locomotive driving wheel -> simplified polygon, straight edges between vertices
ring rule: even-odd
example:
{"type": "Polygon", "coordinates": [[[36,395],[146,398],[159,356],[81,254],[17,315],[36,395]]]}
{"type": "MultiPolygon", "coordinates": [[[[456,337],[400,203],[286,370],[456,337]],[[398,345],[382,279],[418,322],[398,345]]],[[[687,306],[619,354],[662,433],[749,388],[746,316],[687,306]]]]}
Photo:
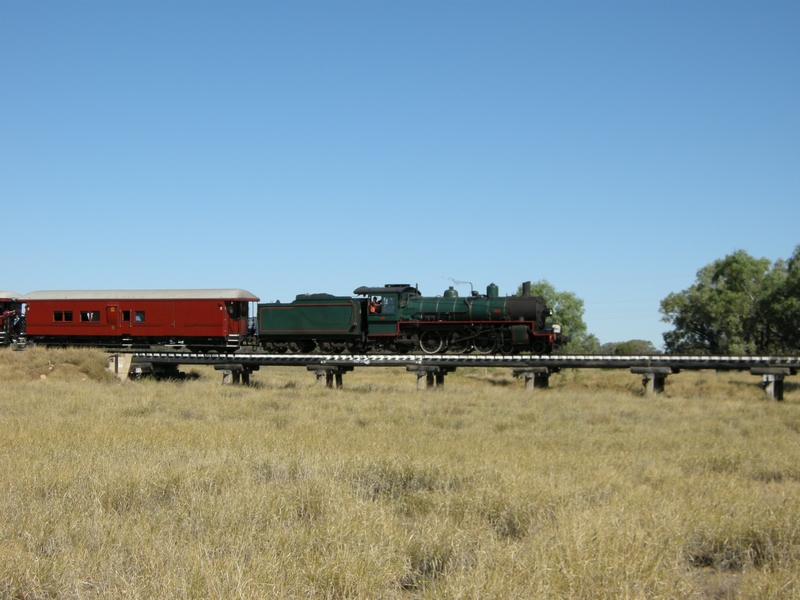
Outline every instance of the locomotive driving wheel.
{"type": "Polygon", "coordinates": [[[512,354],[514,349],[513,343],[510,332],[503,331],[501,339],[499,345],[499,349],[502,354],[512,354]]]}
{"type": "Polygon", "coordinates": [[[449,351],[456,354],[462,354],[467,352],[470,348],[470,343],[468,333],[455,331],[449,334],[447,338],[447,346],[449,351]]]}
{"type": "Polygon", "coordinates": [[[428,330],[421,333],[419,337],[419,348],[426,354],[437,354],[444,348],[444,341],[440,333],[434,330],[428,330]]]}
{"type": "Polygon", "coordinates": [[[478,334],[475,338],[473,344],[476,351],[480,354],[490,354],[497,348],[497,338],[495,332],[487,330],[478,334]]]}

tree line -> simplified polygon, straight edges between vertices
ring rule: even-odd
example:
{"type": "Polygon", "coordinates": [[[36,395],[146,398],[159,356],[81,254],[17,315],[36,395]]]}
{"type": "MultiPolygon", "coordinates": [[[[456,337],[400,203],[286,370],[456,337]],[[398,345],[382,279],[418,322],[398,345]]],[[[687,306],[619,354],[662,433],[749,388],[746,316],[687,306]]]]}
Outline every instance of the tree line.
{"type": "Polygon", "coordinates": [[[800,244],[788,260],[779,260],[774,263],[765,258],[756,259],[743,250],[738,250],[701,268],[698,272],[695,283],[685,290],[671,294],[661,301],[660,311],[664,322],[670,323],[674,329],[664,334],[665,348],[668,353],[711,354],[796,354],[800,349],[800,244]]]}
{"type": "MultiPolygon", "coordinates": [[[[660,302],[661,320],[672,325],[672,330],[663,334],[665,351],[674,354],[796,354],[800,352],[800,244],[788,259],[772,262],[765,258],[756,259],[743,250],[738,250],[701,268],[697,273],[695,284],[684,290],[670,294],[660,302]]],[[[572,292],[559,291],[545,279],[531,285],[531,294],[542,296],[554,312],[551,322],[561,324],[563,333],[571,338],[563,350],[569,354],[653,354],[659,352],[650,341],[634,340],[601,344],[595,335],[590,333],[583,319],[584,301],[572,292]]]]}

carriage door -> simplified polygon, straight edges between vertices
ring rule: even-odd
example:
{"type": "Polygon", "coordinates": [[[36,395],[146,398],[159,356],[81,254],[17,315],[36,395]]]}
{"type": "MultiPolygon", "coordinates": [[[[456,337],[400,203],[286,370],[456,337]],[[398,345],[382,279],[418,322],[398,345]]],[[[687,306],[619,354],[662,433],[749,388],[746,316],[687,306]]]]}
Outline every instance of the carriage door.
{"type": "Polygon", "coordinates": [[[119,324],[120,315],[119,306],[107,306],[106,311],[106,319],[108,328],[111,335],[121,335],[119,324]]]}

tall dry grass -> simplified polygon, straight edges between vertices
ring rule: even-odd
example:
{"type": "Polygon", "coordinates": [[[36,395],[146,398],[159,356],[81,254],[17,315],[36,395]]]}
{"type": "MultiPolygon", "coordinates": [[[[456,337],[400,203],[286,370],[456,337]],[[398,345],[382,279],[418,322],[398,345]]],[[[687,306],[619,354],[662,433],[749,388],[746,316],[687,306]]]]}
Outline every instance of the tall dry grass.
{"type": "Polygon", "coordinates": [[[505,372],[473,368],[448,376],[444,391],[416,392],[414,377],[401,370],[363,369],[345,376],[345,390],[319,389],[305,370],[265,369],[254,374],[254,387],[221,387],[219,372],[197,368],[199,378],[182,382],[114,382],[89,367],[98,356],[71,350],[52,353],[0,353],[0,598],[209,598],[318,597],[329,598],[800,598],[800,393],[788,385],[785,403],[768,402],[750,375],[703,373],[670,376],[664,396],[644,398],[639,379],[625,372],[568,372],[552,377],[552,389],[529,394],[505,372]]]}

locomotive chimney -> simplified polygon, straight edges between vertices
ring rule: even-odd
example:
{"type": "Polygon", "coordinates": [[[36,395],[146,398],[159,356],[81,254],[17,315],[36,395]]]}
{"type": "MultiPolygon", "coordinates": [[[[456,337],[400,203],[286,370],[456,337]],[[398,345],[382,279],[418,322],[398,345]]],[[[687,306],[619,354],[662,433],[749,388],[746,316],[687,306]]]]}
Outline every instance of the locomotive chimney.
{"type": "Polygon", "coordinates": [[[527,281],[522,283],[522,297],[530,297],[531,295],[531,281],[527,281]]]}

